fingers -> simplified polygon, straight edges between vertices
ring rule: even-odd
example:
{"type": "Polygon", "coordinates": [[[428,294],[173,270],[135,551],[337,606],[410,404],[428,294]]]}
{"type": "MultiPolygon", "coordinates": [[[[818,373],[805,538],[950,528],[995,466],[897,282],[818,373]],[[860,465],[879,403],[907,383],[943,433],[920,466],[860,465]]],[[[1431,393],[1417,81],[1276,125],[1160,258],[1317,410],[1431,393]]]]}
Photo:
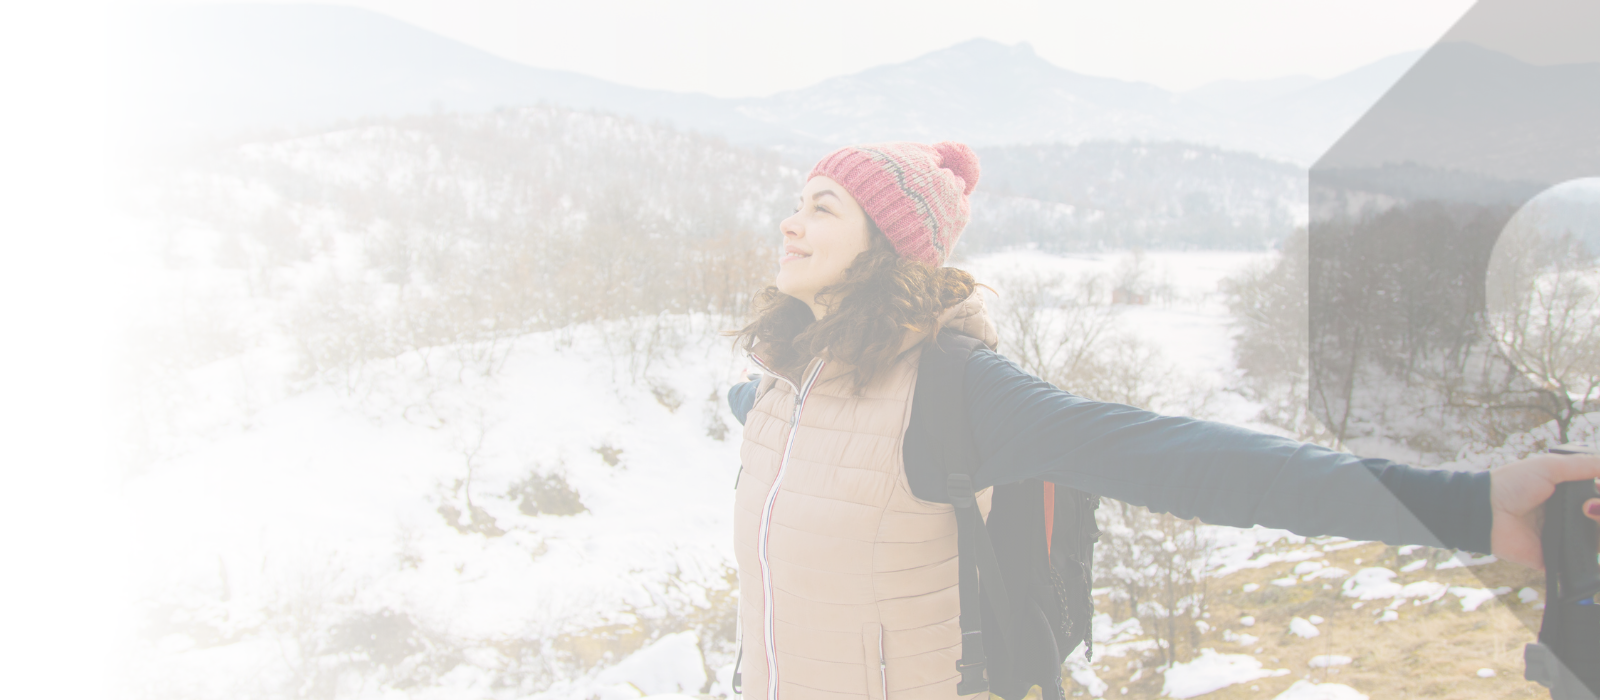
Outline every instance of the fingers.
{"type": "Polygon", "coordinates": [[[1561,482],[1600,478],[1600,455],[1564,454],[1562,455],[1551,455],[1550,466],[1546,474],[1555,482],[1561,482]]]}
{"type": "Polygon", "coordinates": [[[1593,498],[1586,501],[1583,509],[1586,516],[1600,524],[1600,498],[1593,498]]]}

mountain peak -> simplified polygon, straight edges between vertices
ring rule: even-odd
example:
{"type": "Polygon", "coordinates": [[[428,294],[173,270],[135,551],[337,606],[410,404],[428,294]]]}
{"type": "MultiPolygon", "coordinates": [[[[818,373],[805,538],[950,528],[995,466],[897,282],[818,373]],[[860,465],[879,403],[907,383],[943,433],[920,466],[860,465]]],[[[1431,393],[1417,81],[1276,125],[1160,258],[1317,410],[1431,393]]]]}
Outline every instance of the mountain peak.
{"type": "Polygon", "coordinates": [[[970,60],[1010,60],[1022,59],[1041,60],[1030,43],[1022,42],[1015,44],[1007,44],[991,39],[979,37],[955,44],[946,48],[929,52],[915,61],[937,57],[960,57],[970,60]]]}

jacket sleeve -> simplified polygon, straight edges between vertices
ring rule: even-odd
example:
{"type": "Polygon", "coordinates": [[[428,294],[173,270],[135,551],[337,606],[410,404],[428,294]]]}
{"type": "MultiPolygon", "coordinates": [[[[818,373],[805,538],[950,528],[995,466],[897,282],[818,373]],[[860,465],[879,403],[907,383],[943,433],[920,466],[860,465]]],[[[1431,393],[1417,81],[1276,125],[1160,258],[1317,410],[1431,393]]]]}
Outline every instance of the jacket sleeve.
{"type": "Polygon", "coordinates": [[[1184,518],[1237,527],[1261,525],[1305,535],[1333,535],[1398,544],[1420,544],[1487,553],[1490,545],[1489,473],[1418,469],[1386,460],[1358,456],[1222,423],[1162,415],[1124,405],[1088,400],[1055,388],[991,351],[974,352],[964,375],[965,400],[978,451],[984,462],[975,479],[979,487],[1039,478],[1184,518]]]}
{"type": "Polygon", "coordinates": [[[759,375],[750,375],[752,380],[732,386],[728,393],[728,402],[731,411],[738,421],[743,425],[749,412],[754,405],[755,395],[759,382],[759,375]]]}

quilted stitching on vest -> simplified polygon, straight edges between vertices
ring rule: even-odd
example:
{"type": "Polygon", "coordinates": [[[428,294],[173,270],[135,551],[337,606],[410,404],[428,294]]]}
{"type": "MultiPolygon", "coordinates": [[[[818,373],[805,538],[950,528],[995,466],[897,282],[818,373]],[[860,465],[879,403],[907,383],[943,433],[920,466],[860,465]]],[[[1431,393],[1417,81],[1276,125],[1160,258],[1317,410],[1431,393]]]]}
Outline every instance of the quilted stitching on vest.
{"type": "MultiPolygon", "coordinates": [[[[856,397],[847,368],[828,362],[809,391],[771,513],[767,546],[772,585],[773,648],[778,664],[778,697],[782,700],[887,700],[913,700],[954,699],[960,646],[956,527],[950,505],[923,502],[911,495],[904,473],[902,442],[909,423],[921,336],[907,338],[899,360],[856,397]]],[[[789,382],[777,381],[759,399],[747,417],[741,456],[743,468],[736,495],[735,540],[740,582],[743,691],[749,697],[765,697],[768,687],[765,593],[757,552],[761,518],[790,434],[795,391],[789,382]]],[[[996,345],[994,327],[976,294],[943,314],[944,326],[996,345]]]]}

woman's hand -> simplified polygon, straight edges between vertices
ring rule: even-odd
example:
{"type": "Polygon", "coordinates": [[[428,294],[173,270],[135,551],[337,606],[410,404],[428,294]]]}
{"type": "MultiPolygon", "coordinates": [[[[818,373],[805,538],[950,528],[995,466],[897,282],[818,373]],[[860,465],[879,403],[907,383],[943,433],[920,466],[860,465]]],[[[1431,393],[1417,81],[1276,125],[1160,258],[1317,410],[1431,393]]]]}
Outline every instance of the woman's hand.
{"type": "MultiPolygon", "coordinates": [[[[1518,563],[1543,571],[1544,565],[1540,538],[1544,503],[1552,496],[1558,483],[1600,477],[1600,456],[1549,454],[1536,455],[1491,469],[1491,506],[1493,517],[1491,540],[1492,553],[1501,559],[1518,563]]],[[[1600,523],[1600,498],[1587,500],[1584,507],[1587,516],[1600,523]]]]}

